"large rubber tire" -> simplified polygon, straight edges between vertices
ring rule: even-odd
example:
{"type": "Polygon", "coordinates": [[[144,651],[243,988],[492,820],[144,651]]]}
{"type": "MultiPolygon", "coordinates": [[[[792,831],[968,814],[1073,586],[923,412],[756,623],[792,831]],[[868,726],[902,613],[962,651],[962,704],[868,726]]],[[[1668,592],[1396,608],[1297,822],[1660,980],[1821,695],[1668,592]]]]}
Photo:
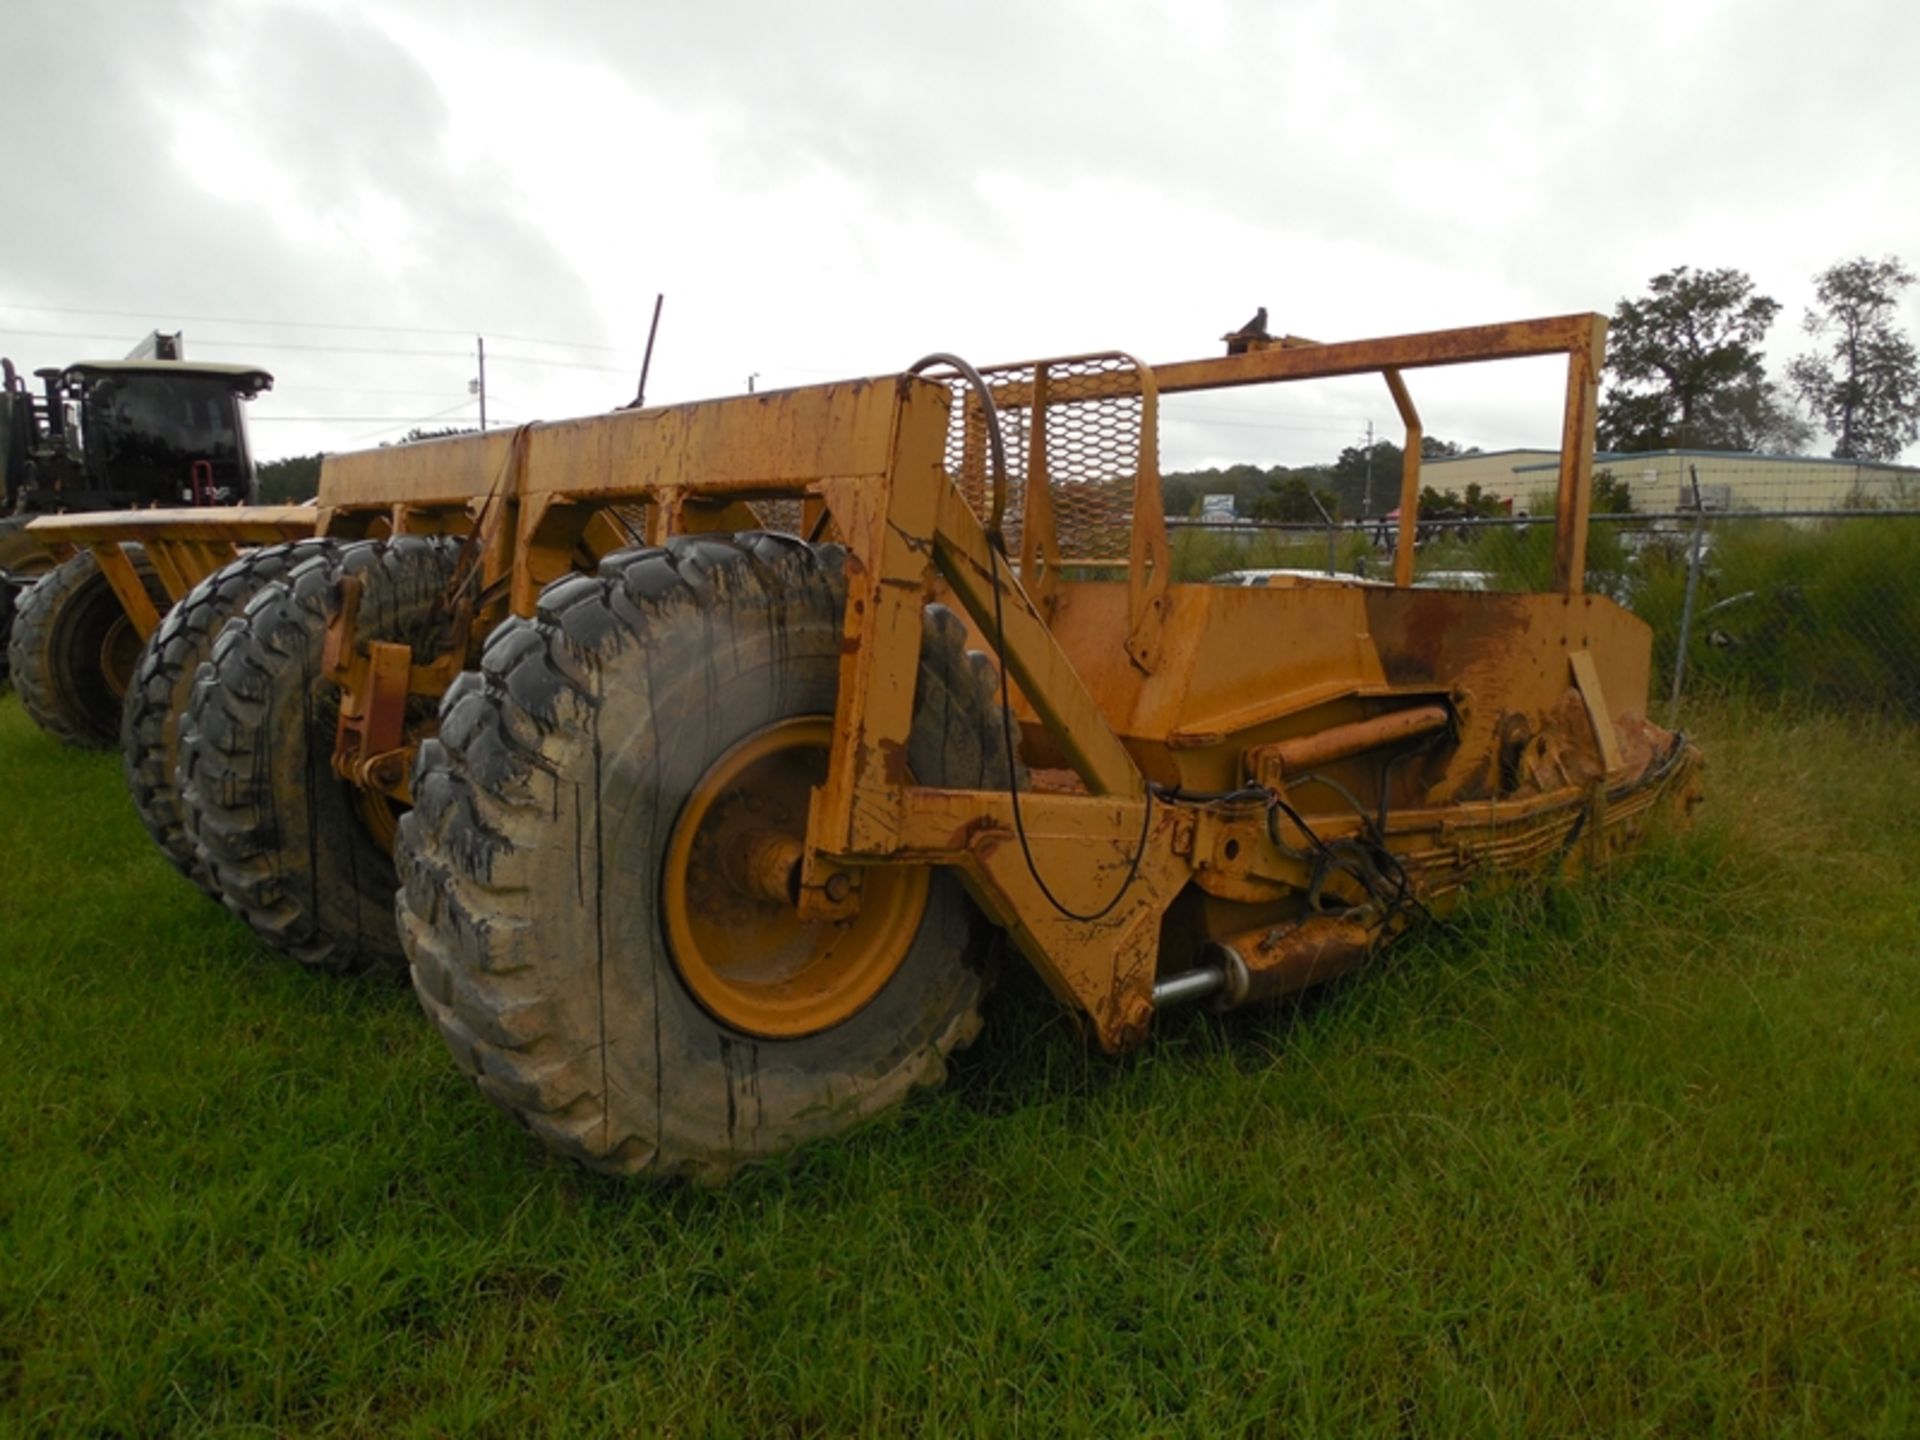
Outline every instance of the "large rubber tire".
{"type": "MultiPolygon", "coordinates": [[[[978,1033],[983,922],[948,872],[931,875],[924,914],[893,974],[864,1007],[825,1029],[787,1040],[750,1035],[717,1020],[691,995],[665,939],[663,861],[683,803],[720,756],[787,718],[833,714],[845,589],[843,552],[779,535],[700,536],[607,557],[597,571],[548,586],[534,620],[505,623],[488,641],[480,671],[462,676],[443,701],[440,737],[423,744],[399,845],[401,925],[421,1003],[480,1090],[556,1151],[604,1172],[719,1180],[739,1167],[847,1129],[945,1076],[945,1056],[978,1033]]],[[[964,649],[965,629],[949,611],[928,608],[908,765],[923,784],[999,788],[1010,781],[991,664],[964,649]]]]}
{"type": "MultiPolygon", "coordinates": [[[[393,922],[395,871],[376,824],[380,802],[337,777],[331,767],[340,697],[322,666],[327,625],[339,609],[342,577],[355,575],[360,582],[359,640],[407,643],[422,652],[440,643],[449,616],[443,599],[456,559],[455,542],[405,535],[392,540],[355,542],[305,562],[283,579],[261,588],[215,640],[211,661],[199,670],[179,732],[182,816],[217,896],[269,943],[316,970],[345,973],[388,964],[397,970],[403,955],[393,922]]],[[[409,725],[431,719],[431,702],[410,702],[409,725]]]]}
{"type": "Polygon", "coordinates": [[[54,563],[52,556],[27,529],[35,516],[31,514],[17,514],[0,518],[0,571],[20,579],[31,579],[51,569],[54,563]]]}
{"type": "Polygon", "coordinates": [[[151,836],[171,863],[211,895],[216,891],[187,828],[182,814],[178,770],[179,720],[189,705],[198,668],[211,657],[217,635],[262,587],[286,576],[302,563],[336,551],[339,543],[320,537],[261,547],[243,554],[198,583],[165,617],[143,651],[123,708],[121,736],[126,783],[137,811],[151,836]]]}
{"type": "MultiPolygon", "coordinates": [[[[130,676],[140,643],[121,603],[91,552],[82,551],[49,570],[19,597],[9,644],[11,680],[25,710],[44,731],[67,744],[103,750],[118,743],[125,683],[102,658],[109,650],[126,652],[125,675],[130,676]]],[[[154,603],[163,614],[172,603],[139,546],[126,546],[126,550],[154,603]]]]}
{"type": "Polygon", "coordinates": [[[9,683],[11,668],[9,651],[18,598],[23,586],[6,574],[0,574],[0,690],[9,683]]]}
{"type": "Polygon", "coordinates": [[[18,598],[21,593],[53,565],[52,558],[25,530],[31,516],[0,517],[0,689],[5,689],[10,671],[8,653],[18,598]]]}

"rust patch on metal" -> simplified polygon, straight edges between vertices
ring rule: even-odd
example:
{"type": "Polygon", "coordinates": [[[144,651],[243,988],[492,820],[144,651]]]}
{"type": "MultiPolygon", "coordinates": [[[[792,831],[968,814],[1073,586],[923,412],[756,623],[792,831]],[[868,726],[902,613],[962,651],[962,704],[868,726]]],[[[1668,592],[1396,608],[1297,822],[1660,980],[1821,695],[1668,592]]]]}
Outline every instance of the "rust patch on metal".
{"type": "MultiPolygon", "coordinates": [[[[1585,528],[1593,390],[1606,321],[1585,315],[1321,346],[1249,346],[1247,353],[1157,368],[1111,353],[987,369],[1009,446],[1008,474],[988,474],[981,398],[967,385],[889,377],[602,416],[328,459],[315,510],[99,520],[47,533],[115,542],[161,531],[200,543],[250,544],[287,534],[365,535],[377,528],[475,536],[474,595],[455,641],[424,664],[352,644],[355,602],[346,594],[326,658],[352,721],[335,746],[360,785],[388,785],[423,723],[405,702],[441,692],[508,611],[533,616],[539,590],[632,538],[606,514],[632,515],[651,544],[696,531],[755,526],[749,507],[772,504],[845,545],[839,706],[826,779],[810,796],[803,892],[827,911],[826,881],[908,863],[953,866],[1050,984],[1116,1049],[1145,1035],[1161,920],[1183,891],[1194,898],[1195,940],[1234,943],[1267,995],[1298,988],[1359,964],[1404,922],[1409,890],[1436,909],[1464,885],[1585,858],[1600,833],[1628,845],[1664,786],[1688,806],[1698,786],[1667,733],[1643,720],[1649,647],[1644,628],[1606,601],[1578,598],[1579,549],[1561,545],[1562,594],[1539,596],[1317,585],[1255,598],[1208,586],[1172,587],[1159,485],[1158,394],[1369,371],[1386,378],[1408,433],[1401,494],[1416,493],[1419,421],[1405,384],[1422,366],[1553,353],[1569,358],[1558,534],[1585,528]],[[1019,799],[1026,844],[1014,844],[1010,797],[988,786],[941,791],[915,831],[908,752],[923,599],[938,585],[1013,687],[1034,787],[1019,799]],[[1608,775],[1587,712],[1612,708],[1620,761],[1608,775]],[[1567,683],[1569,654],[1592,655],[1591,707],[1567,683]]],[[[785,846],[760,855],[757,894],[782,893],[793,859],[785,846]]],[[[137,613],[139,592],[129,571],[115,591],[137,613]]],[[[725,572],[706,604],[731,604],[725,572]]],[[[1408,547],[1418,506],[1404,505],[1408,547]]]]}
{"type": "Polygon", "coordinates": [[[1361,920],[1342,917],[1314,917],[1294,925],[1266,927],[1229,938],[1223,943],[1239,955],[1249,974],[1248,1001],[1269,999],[1316,984],[1358,967],[1371,955],[1380,937],[1379,927],[1361,920]]]}
{"type": "Polygon", "coordinates": [[[1439,683],[1457,679],[1462,656],[1477,656],[1526,629],[1526,598],[1491,593],[1424,590],[1368,593],[1367,598],[1370,626],[1379,648],[1382,666],[1390,683],[1397,684],[1439,683]]]}
{"type": "Polygon", "coordinates": [[[904,787],[911,783],[908,762],[908,748],[905,742],[893,740],[883,740],[875,746],[868,747],[870,752],[878,751],[881,775],[888,784],[904,787]]]}
{"type": "Polygon", "coordinates": [[[1533,736],[1533,727],[1525,713],[1510,712],[1502,716],[1496,732],[1499,795],[1504,796],[1514,794],[1521,782],[1523,764],[1527,748],[1533,736]]]}

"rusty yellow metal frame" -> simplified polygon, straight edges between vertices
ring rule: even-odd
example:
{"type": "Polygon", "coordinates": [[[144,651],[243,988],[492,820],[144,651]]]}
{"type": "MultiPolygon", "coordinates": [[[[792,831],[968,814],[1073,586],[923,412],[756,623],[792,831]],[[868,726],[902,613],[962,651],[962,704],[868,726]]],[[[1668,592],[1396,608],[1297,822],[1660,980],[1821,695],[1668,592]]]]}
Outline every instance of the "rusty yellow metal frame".
{"type": "MultiPolygon", "coordinates": [[[[1080,399],[1138,393],[1140,384],[1151,384],[1159,395],[1368,373],[1382,374],[1406,428],[1395,583],[1410,585],[1418,500],[1422,428],[1403,376],[1408,371],[1520,358],[1567,356],[1566,400],[1558,481],[1558,536],[1553,590],[1576,595],[1584,588],[1584,562],[1597,411],[1597,383],[1603,364],[1608,321],[1598,313],[1577,314],[1368,340],[1322,344],[1294,339],[1254,342],[1241,354],[1140,369],[1143,381],[1123,372],[1076,392],[1080,399]]],[[[1032,404],[1035,388],[1022,385],[995,386],[994,401],[1004,409],[1032,404]]]]}
{"type": "Polygon", "coordinates": [[[991,382],[996,403],[1031,426],[1021,550],[1006,555],[982,518],[983,502],[946,472],[954,391],[930,379],[883,377],[609,415],[327,458],[317,508],[64,517],[34,527],[50,543],[94,547],[144,634],[154,619],[120,544],[138,539],[174,595],[239,545],[315,532],[348,536],[414,531],[471,536],[471,634],[445,656],[360,655],[348,634],[332,653],[344,687],[343,772],[390,792],[397,689],[441,688],[503,614],[531,615],[541,587],[617,546],[691,531],[751,528],[757,502],[801,501],[809,534],[824,525],[849,551],[840,683],[830,765],[809,809],[802,907],[832,914],[831,880],[847,867],[897,863],[950,865],[1061,997],[1087,1014],[1103,1045],[1119,1049],[1145,1033],[1170,910],[1185,891],[1198,895],[1206,937],[1235,937],[1268,990],[1353,956],[1400,924],[1393,914],[1364,919],[1365,895],[1338,924],[1299,913],[1309,845],[1362,834],[1364,822],[1339,803],[1312,813],[1313,837],[1265,808],[1183,802],[1169,786],[1229,791],[1253,778],[1288,785],[1303,755],[1337,766],[1386,737],[1454,735],[1463,755],[1491,756],[1514,724],[1532,789],[1510,795],[1450,769],[1424,791],[1435,803],[1397,805],[1387,831],[1433,904],[1473,873],[1596,859],[1663,797],[1687,792],[1692,762],[1682,755],[1658,768],[1633,711],[1646,691],[1645,628],[1582,591],[1597,378],[1607,322],[1588,314],[1358,342],[1253,344],[1243,354],[1075,377],[1074,400],[1139,395],[1143,430],[1124,579],[1066,580],[1053,520],[1045,430],[1051,372],[1042,362],[1030,383],[991,382]],[[1407,431],[1395,589],[1249,592],[1171,584],[1153,430],[1160,394],[1363,373],[1382,374],[1407,431]],[[1411,590],[1422,425],[1404,376],[1436,366],[1558,353],[1568,357],[1554,597],[1448,596],[1411,590]],[[1063,781],[1022,794],[925,788],[906,769],[924,605],[936,593],[957,603],[1016,688],[1025,750],[1062,767],[1063,781]],[[1286,645],[1248,647],[1232,626],[1305,620],[1286,645]]]}
{"type": "MultiPolygon", "coordinates": [[[[1240,898],[1300,889],[1299,834],[1288,847],[1273,842],[1266,814],[1225,817],[1154,801],[1138,764],[1088,685],[1088,656],[1068,653],[941,464],[949,417],[943,389],[902,380],[893,450],[882,477],[835,480],[826,490],[829,510],[860,563],[852,565],[833,756],[810,815],[804,887],[818,886],[839,864],[919,861],[952,865],[1055,990],[1089,1015],[1102,1042],[1115,1049],[1139,1039],[1150,1016],[1161,923],[1172,900],[1217,853],[1243,857],[1240,898]],[[936,573],[1011,673],[1086,793],[1018,796],[917,788],[904,769],[919,638],[919,608],[936,573]]],[[[1448,878],[1495,862],[1513,871],[1552,857],[1554,837],[1579,833],[1604,786],[1623,784],[1627,766],[1604,715],[1594,723],[1604,761],[1593,779],[1564,783],[1545,798],[1530,796],[1476,806],[1466,820],[1454,806],[1401,815],[1396,833],[1423,840],[1436,895],[1450,888],[1448,878]]],[[[1463,345],[1438,336],[1387,344],[1262,352],[1186,367],[1176,380],[1189,389],[1223,369],[1241,377],[1263,363],[1297,376],[1361,369],[1369,359],[1384,372],[1410,426],[1410,460],[1403,484],[1417,502],[1418,425],[1398,369],[1479,358],[1511,341],[1517,354],[1566,347],[1570,356],[1568,428],[1589,424],[1579,408],[1604,321],[1576,316],[1576,321],[1475,334],[1463,345]]],[[[1600,693],[1585,651],[1569,676],[1563,648],[1559,670],[1538,682],[1551,695],[1574,681],[1582,695],[1600,693]]],[[[1564,468],[1575,500],[1590,481],[1590,458],[1574,454],[1564,468]]],[[[1316,823],[1322,839],[1352,835],[1361,822],[1335,815],[1316,823]]],[[[997,398],[1010,407],[1044,400],[1043,384],[1026,391],[1006,387],[997,398]]],[[[1688,766],[1675,765],[1657,788],[1683,786],[1688,766]]],[[[1578,596],[1578,547],[1562,594],[1578,596]]],[[[1273,699],[1256,680],[1248,688],[1257,701],[1273,699]]],[[[1274,963],[1293,963],[1294,953],[1278,946],[1274,963]]],[[[1120,375],[1114,385],[1148,384],[1120,375]]],[[[1418,717],[1429,731],[1430,705],[1418,717]]]]}
{"type": "Polygon", "coordinates": [[[316,533],[320,518],[318,510],[303,505],[223,508],[161,509],[43,516],[31,522],[27,530],[58,558],[80,549],[91,550],[137,633],[145,640],[159,627],[160,612],[151,599],[126,547],[137,543],[153,567],[170,601],[176,603],[199,581],[233,559],[242,548],[301,538],[316,533]]]}

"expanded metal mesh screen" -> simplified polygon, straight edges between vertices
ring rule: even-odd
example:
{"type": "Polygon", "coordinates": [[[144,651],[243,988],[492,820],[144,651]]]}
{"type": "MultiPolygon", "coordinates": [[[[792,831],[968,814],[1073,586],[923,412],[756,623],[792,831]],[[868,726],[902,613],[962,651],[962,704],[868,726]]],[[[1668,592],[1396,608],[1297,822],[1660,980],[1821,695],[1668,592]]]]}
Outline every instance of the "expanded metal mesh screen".
{"type": "MultiPolygon", "coordinates": [[[[775,532],[799,535],[804,534],[802,501],[795,499],[757,499],[749,502],[758,528],[775,532]]],[[[650,506],[644,502],[628,502],[607,507],[610,513],[628,532],[633,544],[645,544],[650,506]]]]}
{"type": "Polygon", "coordinates": [[[782,533],[804,535],[803,502],[797,499],[758,499],[751,502],[751,506],[762,528],[782,533]]]}
{"type": "Polygon", "coordinates": [[[647,532],[647,519],[649,506],[644,502],[628,502],[607,507],[612,515],[627,531],[633,543],[638,544],[643,543],[647,532]]]}
{"type": "MultiPolygon", "coordinates": [[[[1157,456],[1147,456],[1141,379],[1136,361],[1121,355],[1100,355],[989,369],[981,373],[993,392],[1006,453],[1008,480],[1003,529],[1009,553],[1019,555],[1024,539],[1030,485],[1044,481],[1062,563],[1119,563],[1129,556],[1136,483],[1144,460],[1157,464],[1157,456]],[[1037,434],[1033,419],[1037,404],[1044,419],[1037,434]]],[[[991,522],[993,487],[985,411],[965,377],[939,371],[927,377],[951,386],[954,398],[946,456],[947,471],[983,524],[991,522]]]]}

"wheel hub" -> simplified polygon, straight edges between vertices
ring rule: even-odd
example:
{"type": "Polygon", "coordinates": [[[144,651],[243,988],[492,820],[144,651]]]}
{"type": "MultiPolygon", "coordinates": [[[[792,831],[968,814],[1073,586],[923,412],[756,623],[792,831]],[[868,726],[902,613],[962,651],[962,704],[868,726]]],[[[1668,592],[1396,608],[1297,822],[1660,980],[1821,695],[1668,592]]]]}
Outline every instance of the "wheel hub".
{"type": "Polygon", "coordinates": [[[128,691],[142,648],[141,638],[125,615],[118,615],[108,626],[101,640],[99,655],[101,673],[110,695],[116,700],[122,700],[128,691]]]}
{"type": "Polygon", "coordinates": [[[400,812],[392,797],[370,788],[354,786],[353,791],[354,806],[361,822],[370,837],[379,848],[389,854],[393,853],[398,835],[400,812]]]}
{"type": "Polygon", "coordinates": [[[926,906],[931,872],[924,866],[875,866],[863,871],[858,914],[845,921],[803,921],[796,908],[810,792],[825,779],[832,719],[817,715],[778,722],[736,744],[711,765],[686,801],[669,841],[661,882],[666,937],[677,970],[697,1000],[715,1018],[748,1034],[794,1039],[839,1025],[870,1002],[897,970],[916,937],[926,906]]]}

